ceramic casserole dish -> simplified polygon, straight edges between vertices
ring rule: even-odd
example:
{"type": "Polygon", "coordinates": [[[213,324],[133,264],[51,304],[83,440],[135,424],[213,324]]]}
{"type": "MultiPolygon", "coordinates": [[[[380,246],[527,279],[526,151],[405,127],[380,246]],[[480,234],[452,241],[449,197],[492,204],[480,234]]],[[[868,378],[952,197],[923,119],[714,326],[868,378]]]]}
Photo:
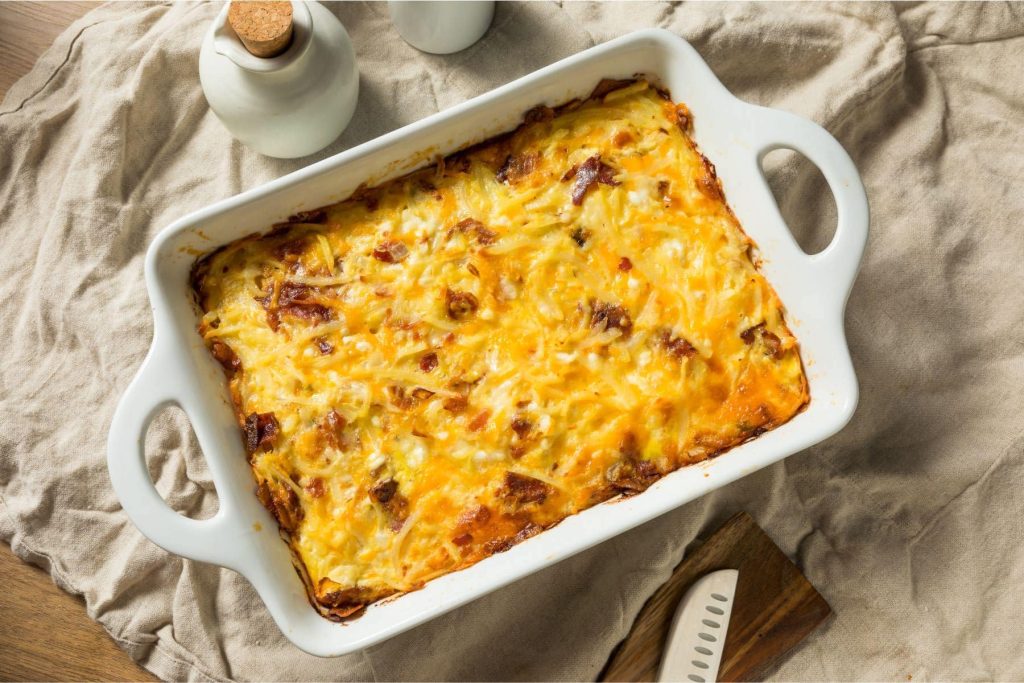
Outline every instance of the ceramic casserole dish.
{"type": "Polygon", "coordinates": [[[147,537],[172,553],[235,570],[251,581],[284,634],[304,651],[323,656],[337,656],[370,646],[627,530],[833,435],[849,421],[857,402],[857,385],[844,336],[843,311],[868,235],[867,197],[852,161],[834,138],[815,124],[788,113],[750,105],[730,95],[691,46],[666,30],[640,31],[580,53],[467,102],[178,220],[160,233],[147,251],[145,277],[155,319],[152,348],[115,410],[108,441],[108,461],[113,485],[129,517],[147,537]],[[420,590],[370,605],[359,618],[338,625],[313,611],[286,544],[277,535],[276,524],[258,500],[221,369],[196,333],[199,311],[190,293],[189,276],[195,257],[304,210],[343,200],[362,183],[373,185],[421,167],[428,161],[516,127],[528,109],[586,97],[602,78],[630,78],[639,73],[655,81],[693,112],[693,136],[703,153],[716,165],[728,202],[763,257],[761,269],[784,303],[788,322],[800,345],[811,396],[808,408],[787,423],[713,459],[666,475],[642,494],[594,506],[517,545],[468,568],[434,579],[420,590]],[[191,520],[176,513],[161,499],[149,477],[143,447],[145,432],[154,415],[170,404],[187,412],[217,488],[219,512],[209,520],[191,520]],[[786,227],[760,169],[764,155],[777,148],[797,149],[821,169],[834,195],[839,218],[835,236],[827,248],[810,257],[801,250],[786,227]]]}

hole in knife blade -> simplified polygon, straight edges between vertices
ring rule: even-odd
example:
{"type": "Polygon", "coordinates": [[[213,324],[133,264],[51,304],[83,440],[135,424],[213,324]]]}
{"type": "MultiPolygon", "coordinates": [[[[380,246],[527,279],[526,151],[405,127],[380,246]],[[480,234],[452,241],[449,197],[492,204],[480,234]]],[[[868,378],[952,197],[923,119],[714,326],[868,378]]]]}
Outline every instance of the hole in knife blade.
{"type": "Polygon", "coordinates": [[[709,665],[706,663],[699,660],[692,660],[690,663],[698,668],[704,669],[708,669],[709,665]]]}
{"type": "Polygon", "coordinates": [[[724,611],[722,609],[715,606],[710,605],[706,607],[707,611],[720,616],[724,615],[724,611]]]}
{"type": "Polygon", "coordinates": [[[705,683],[705,679],[699,675],[693,674],[689,674],[688,679],[697,683],[705,683]]]}
{"type": "Polygon", "coordinates": [[[716,600],[723,602],[727,602],[728,598],[720,594],[716,593],[710,593],[711,597],[716,600]]]}
{"type": "Polygon", "coordinates": [[[698,637],[708,642],[716,642],[717,638],[709,634],[702,632],[698,633],[698,637]]]}
{"type": "Polygon", "coordinates": [[[720,623],[709,619],[702,619],[703,624],[712,628],[720,628],[720,623]]]}
{"type": "Polygon", "coordinates": [[[712,650],[709,649],[702,646],[696,646],[694,650],[703,655],[708,656],[714,655],[713,654],[712,650]]]}

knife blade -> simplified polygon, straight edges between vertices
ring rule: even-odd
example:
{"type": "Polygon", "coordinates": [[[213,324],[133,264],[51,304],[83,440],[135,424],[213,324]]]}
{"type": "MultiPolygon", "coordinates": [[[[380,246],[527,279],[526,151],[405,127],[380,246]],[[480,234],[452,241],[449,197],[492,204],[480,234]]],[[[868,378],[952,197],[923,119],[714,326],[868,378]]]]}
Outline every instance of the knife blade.
{"type": "Polygon", "coordinates": [[[716,680],[722,656],[738,578],[738,570],[726,569],[709,573],[697,580],[681,599],[670,629],[658,676],[658,681],[681,681],[685,683],[706,683],[716,680]]]}

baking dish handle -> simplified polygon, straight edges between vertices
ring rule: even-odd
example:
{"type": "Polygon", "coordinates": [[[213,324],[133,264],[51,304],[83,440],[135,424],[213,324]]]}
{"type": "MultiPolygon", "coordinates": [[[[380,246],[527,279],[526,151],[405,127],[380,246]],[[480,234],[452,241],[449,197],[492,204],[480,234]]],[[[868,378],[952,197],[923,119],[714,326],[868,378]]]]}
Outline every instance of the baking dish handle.
{"type": "Polygon", "coordinates": [[[869,219],[869,207],[865,189],[853,161],[839,142],[818,124],[788,112],[750,105],[758,112],[756,116],[751,117],[758,169],[763,175],[762,164],[764,157],[775,149],[792,149],[804,155],[821,170],[834,196],[838,221],[833,239],[825,249],[818,253],[807,257],[815,287],[823,294],[837,297],[843,306],[854,282],[868,237],[869,219]]]}
{"type": "Polygon", "coordinates": [[[153,542],[172,553],[201,561],[227,566],[231,564],[225,552],[231,545],[229,539],[235,535],[230,527],[222,501],[218,514],[208,520],[195,520],[181,515],[168,506],[153,484],[145,459],[145,436],[151,421],[160,410],[170,405],[181,405],[181,378],[185,375],[158,352],[155,338],[153,347],[116,407],[109,432],[107,450],[109,473],[114,490],[128,516],[141,532],[153,542]]]}

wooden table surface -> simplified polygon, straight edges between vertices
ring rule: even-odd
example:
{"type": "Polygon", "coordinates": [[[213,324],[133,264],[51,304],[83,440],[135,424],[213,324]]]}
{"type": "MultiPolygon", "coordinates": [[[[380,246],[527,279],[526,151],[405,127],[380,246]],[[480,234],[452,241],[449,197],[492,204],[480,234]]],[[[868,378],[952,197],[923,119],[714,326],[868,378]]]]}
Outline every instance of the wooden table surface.
{"type": "MultiPolygon", "coordinates": [[[[56,680],[154,680],[153,676],[133,662],[104,631],[102,627],[87,617],[82,599],[67,594],[55,586],[47,573],[18,559],[7,545],[0,543],[0,572],[4,585],[0,593],[0,681],[56,680]]],[[[37,59],[63,30],[83,14],[101,3],[95,2],[0,2],[0,99],[12,84],[29,71],[37,59]]]]}

